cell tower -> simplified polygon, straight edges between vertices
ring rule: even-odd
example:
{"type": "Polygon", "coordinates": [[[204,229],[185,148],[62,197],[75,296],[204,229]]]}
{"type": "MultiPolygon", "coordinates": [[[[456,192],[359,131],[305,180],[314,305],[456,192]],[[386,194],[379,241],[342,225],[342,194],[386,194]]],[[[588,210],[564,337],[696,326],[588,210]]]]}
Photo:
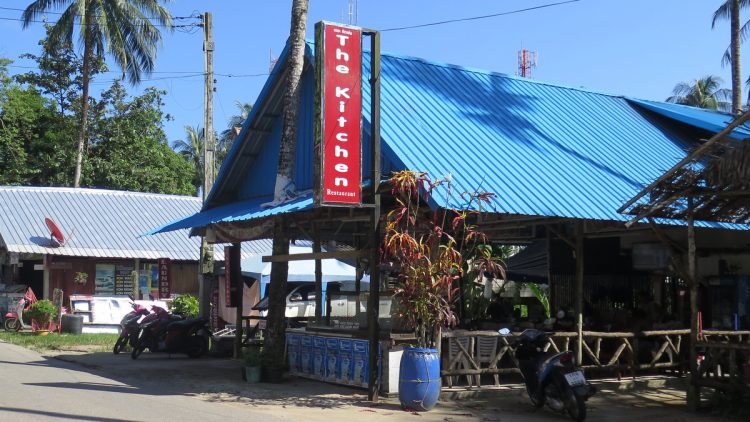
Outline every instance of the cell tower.
{"type": "Polygon", "coordinates": [[[533,52],[525,49],[518,50],[518,70],[517,75],[523,77],[527,78],[531,78],[531,69],[536,68],[537,64],[537,52],[533,52]]]}
{"type": "Polygon", "coordinates": [[[351,25],[357,25],[358,13],[358,11],[357,0],[348,0],[348,24],[351,25]]]}

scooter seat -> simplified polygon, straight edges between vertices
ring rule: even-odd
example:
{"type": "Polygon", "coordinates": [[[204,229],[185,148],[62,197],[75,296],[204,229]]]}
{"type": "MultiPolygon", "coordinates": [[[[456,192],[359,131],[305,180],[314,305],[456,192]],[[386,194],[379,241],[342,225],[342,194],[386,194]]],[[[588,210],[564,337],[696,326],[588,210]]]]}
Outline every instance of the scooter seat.
{"type": "Polygon", "coordinates": [[[170,326],[185,327],[200,323],[205,323],[207,320],[204,318],[189,318],[191,319],[187,319],[176,321],[171,323],[170,326]]]}

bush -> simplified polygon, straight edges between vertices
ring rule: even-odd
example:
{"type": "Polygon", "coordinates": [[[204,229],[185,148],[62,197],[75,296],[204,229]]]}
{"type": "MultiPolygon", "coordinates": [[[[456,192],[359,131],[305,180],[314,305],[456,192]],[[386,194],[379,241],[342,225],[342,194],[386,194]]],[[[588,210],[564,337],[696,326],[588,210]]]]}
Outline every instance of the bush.
{"type": "Polygon", "coordinates": [[[180,296],[172,300],[170,307],[173,314],[181,315],[186,318],[196,318],[199,312],[199,307],[198,300],[195,296],[189,295],[183,295],[185,296],[180,296]]]}
{"type": "Polygon", "coordinates": [[[260,347],[251,347],[244,348],[243,355],[243,362],[246,367],[261,367],[261,356],[260,347]]]}
{"type": "Polygon", "coordinates": [[[39,325],[43,327],[47,325],[51,321],[53,317],[57,315],[57,309],[55,305],[50,301],[46,299],[43,299],[31,305],[29,311],[27,311],[27,315],[32,319],[36,321],[39,325]]]}

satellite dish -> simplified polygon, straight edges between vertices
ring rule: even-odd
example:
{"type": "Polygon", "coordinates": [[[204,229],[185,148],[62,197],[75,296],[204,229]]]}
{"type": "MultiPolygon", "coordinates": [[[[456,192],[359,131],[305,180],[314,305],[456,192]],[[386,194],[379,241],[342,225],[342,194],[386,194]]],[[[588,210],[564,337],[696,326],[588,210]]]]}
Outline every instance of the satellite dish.
{"type": "Polygon", "coordinates": [[[55,221],[48,217],[45,218],[45,222],[49,230],[50,230],[51,238],[55,240],[58,244],[63,245],[65,241],[65,239],[61,230],[55,221]]]}

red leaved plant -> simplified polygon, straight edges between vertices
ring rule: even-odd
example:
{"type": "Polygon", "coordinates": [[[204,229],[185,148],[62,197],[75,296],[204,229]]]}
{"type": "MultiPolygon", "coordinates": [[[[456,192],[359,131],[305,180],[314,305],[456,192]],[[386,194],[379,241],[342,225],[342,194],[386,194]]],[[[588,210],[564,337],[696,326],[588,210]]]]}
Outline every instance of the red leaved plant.
{"type": "Polygon", "coordinates": [[[441,327],[453,327],[458,322],[453,308],[460,290],[459,281],[462,277],[475,277],[479,274],[485,274],[495,278],[505,278],[504,264],[492,254],[492,247],[487,242],[487,236],[470,222],[478,214],[482,204],[488,203],[494,194],[486,192],[465,193],[461,195],[466,201],[465,209],[432,212],[424,206],[430,199],[435,189],[444,184],[447,197],[451,195],[450,179],[433,180],[424,172],[395,171],[389,181],[396,207],[386,214],[383,260],[398,272],[399,281],[394,294],[399,304],[400,316],[415,332],[419,347],[434,347],[441,327]]]}

